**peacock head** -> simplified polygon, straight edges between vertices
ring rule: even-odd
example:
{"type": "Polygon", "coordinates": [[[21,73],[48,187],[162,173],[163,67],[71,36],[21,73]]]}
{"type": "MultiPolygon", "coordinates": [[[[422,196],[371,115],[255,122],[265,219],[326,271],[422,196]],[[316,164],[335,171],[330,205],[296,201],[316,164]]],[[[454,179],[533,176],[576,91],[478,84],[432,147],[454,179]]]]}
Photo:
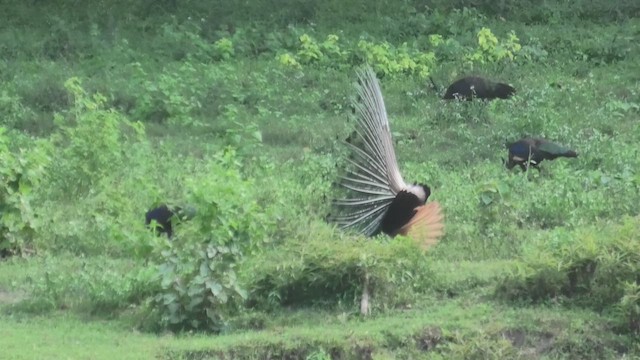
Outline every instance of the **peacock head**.
{"type": "Polygon", "coordinates": [[[424,198],[425,203],[431,194],[431,190],[429,186],[425,184],[417,184],[417,183],[413,185],[416,186],[421,189],[424,193],[425,197],[424,198]]]}

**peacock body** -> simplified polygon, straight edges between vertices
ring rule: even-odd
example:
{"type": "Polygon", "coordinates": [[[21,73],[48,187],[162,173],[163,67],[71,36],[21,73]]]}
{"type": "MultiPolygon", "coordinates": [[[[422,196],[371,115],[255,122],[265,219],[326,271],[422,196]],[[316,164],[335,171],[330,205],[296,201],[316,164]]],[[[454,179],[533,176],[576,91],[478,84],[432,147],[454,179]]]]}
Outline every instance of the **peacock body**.
{"type": "Polygon", "coordinates": [[[196,212],[195,208],[191,206],[185,206],[184,208],[179,206],[170,207],[165,204],[160,204],[160,205],[148,211],[145,215],[145,226],[151,227],[154,222],[154,230],[156,230],[158,234],[167,233],[168,238],[172,238],[173,232],[173,221],[177,220],[180,221],[190,220],[195,216],[196,212]]]}
{"type": "Polygon", "coordinates": [[[516,91],[515,88],[507,84],[493,81],[482,77],[474,76],[469,76],[457,80],[446,89],[443,99],[465,99],[470,101],[474,98],[485,99],[490,100],[498,98],[503,99],[507,99],[514,95],[516,91]]]}
{"type": "Polygon", "coordinates": [[[542,138],[524,138],[506,145],[508,150],[508,159],[505,164],[508,169],[511,169],[518,164],[524,172],[530,166],[539,170],[538,165],[544,160],[553,160],[559,157],[566,157],[571,158],[579,156],[576,152],[566,147],[542,138]]]}

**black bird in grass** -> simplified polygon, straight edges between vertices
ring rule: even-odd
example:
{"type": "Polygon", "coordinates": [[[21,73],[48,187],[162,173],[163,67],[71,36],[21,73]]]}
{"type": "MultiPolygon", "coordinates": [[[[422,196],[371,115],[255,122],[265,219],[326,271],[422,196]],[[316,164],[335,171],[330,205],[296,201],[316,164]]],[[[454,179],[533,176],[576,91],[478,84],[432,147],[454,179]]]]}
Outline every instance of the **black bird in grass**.
{"type": "Polygon", "coordinates": [[[553,160],[559,157],[567,157],[571,158],[579,156],[576,152],[570,149],[542,138],[524,138],[510,144],[506,144],[508,151],[508,159],[505,163],[506,167],[510,169],[517,165],[525,172],[530,165],[540,171],[539,164],[544,160],[553,160]]]}
{"type": "Polygon", "coordinates": [[[373,236],[381,232],[393,237],[399,234],[409,236],[426,248],[437,243],[443,232],[443,218],[439,204],[435,202],[425,203],[432,192],[429,186],[422,184],[406,184],[401,176],[397,163],[389,124],[384,102],[378,81],[374,72],[369,66],[357,72],[359,82],[357,88],[359,99],[355,102],[356,132],[359,141],[345,143],[351,151],[351,157],[347,160],[351,166],[339,184],[351,192],[349,198],[334,200],[333,204],[338,214],[328,216],[330,220],[343,229],[353,229],[364,235],[373,236]]]}
{"type": "Polygon", "coordinates": [[[195,209],[189,205],[185,208],[177,206],[171,208],[165,204],[162,204],[157,207],[150,210],[146,213],[145,226],[152,227],[158,234],[167,233],[168,238],[172,238],[173,232],[173,221],[184,221],[192,219],[195,215],[195,209]]]}
{"type": "Polygon", "coordinates": [[[454,99],[465,99],[470,101],[474,98],[492,100],[498,98],[503,99],[507,99],[514,95],[516,91],[515,88],[507,84],[494,81],[480,77],[474,76],[469,76],[457,80],[447,88],[443,98],[447,100],[454,99]]]}

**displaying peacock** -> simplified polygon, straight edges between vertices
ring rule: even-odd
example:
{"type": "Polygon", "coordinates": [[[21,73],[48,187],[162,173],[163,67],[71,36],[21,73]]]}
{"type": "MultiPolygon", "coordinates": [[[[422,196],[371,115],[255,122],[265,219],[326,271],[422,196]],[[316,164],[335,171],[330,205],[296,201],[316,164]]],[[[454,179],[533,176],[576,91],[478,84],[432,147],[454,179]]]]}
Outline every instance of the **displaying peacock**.
{"type": "Polygon", "coordinates": [[[356,72],[358,79],[357,92],[359,99],[354,103],[358,141],[353,141],[346,144],[351,151],[351,156],[348,160],[350,166],[346,171],[346,175],[341,178],[340,184],[350,192],[347,198],[333,200],[336,214],[329,216],[329,220],[335,223],[342,229],[351,229],[368,236],[373,236],[382,232],[392,237],[399,234],[408,236],[420,243],[425,248],[436,244],[443,233],[443,219],[440,206],[437,202],[426,203],[431,193],[430,187],[423,184],[406,184],[399,171],[385,106],[379,83],[374,72],[369,66],[356,72]]]}
{"type": "Polygon", "coordinates": [[[166,233],[169,239],[171,239],[173,235],[173,221],[184,221],[192,219],[195,216],[196,212],[195,208],[191,206],[187,206],[184,208],[177,206],[171,208],[165,204],[162,204],[148,211],[145,216],[145,225],[152,228],[159,234],[166,233]]]}
{"type": "Polygon", "coordinates": [[[507,99],[514,95],[516,91],[515,88],[508,84],[497,82],[477,76],[469,76],[457,80],[447,88],[443,98],[447,100],[452,99],[465,99],[469,101],[475,98],[491,100],[496,98],[507,99]]]}
{"type": "Polygon", "coordinates": [[[576,152],[570,149],[542,138],[524,138],[510,144],[506,144],[508,151],[508,160],[504,162],[508,169],[512,169],[516,165],[520,166],[525,172],[530,165],[540,171],[539,164],[544,160],[553,160],[559,157],[569,157],[571,158],[579,156],[576,152]]]}

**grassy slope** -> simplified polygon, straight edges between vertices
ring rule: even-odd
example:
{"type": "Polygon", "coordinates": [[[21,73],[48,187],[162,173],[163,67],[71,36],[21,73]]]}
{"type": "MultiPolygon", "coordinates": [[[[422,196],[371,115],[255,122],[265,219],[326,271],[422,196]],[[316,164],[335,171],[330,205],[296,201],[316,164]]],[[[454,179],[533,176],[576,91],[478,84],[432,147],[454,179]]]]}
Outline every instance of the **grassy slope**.
{"type": "MultiPolygon", "coordinates": [[[[0,345],[6,359],[58,358],[81,359],[108,359],[114,356],[124,359],[150,359],[154,358],[199,359],[226,356],[233,358],[301,358],[324,351],[335,356],[359,358],[371,354],[377,358],[466,358],[473,356],[484,358],[543,358],[597,356],[601,358],[615,357],[618,351],[629,352],[633,346],[625,336],[614,334],[611,319],[587,310],[565,308],[559,305],[517,306],[491,301],[494,278],[509,268],[509,262],[501,261],[479,262],[438,262],[435,267],[438,274],[446,274],[450,296],[426,295],[410,308],[392,311],[365,320],[347,310],[308,309],[296,310],[282,310],[274,314],[248,314],[258,320],[260,330],[252,331],[250,325],[241,330],[214,337],[194,334],[185,334],[177,336],[144,334],[132,330],[126,315],[110,320],[81,313],[61,310],[40,315],[30,315],[6,304],[0,325],[0,345]]],[[[43,266],[35,261],[4,262],[0,266],[0,287],[10,294],[30,277],[38,275],[43,266]]],[[[73,266],[74,259],[62,260],[63,266],[73,266]]],[[[85,259],[89,262],[104,262],[103,258],[85,259]]]]}
{"type": "MultiPolygon", "coordinates": [[[[199,358],[227,353],[228,358],[303,357],[321,349],[338,354],[365,358],[369,351],[380,358],[467,358],[474,355],[478,358],[616,358],[619,351],[635,351],[629,339],[612,331],[611,316],[580,309],[570,309],[552,304],[528,307],[496,302],[490,297],[496,277],[511,264],[503,259],[519,249],[519,244],[541,231],[536,227],[494,233],[496,228],[477,229],[469,217],[475,217],[477,179],[494,179],[527,186],[523,177],[506,175],[499,163],[503,139],[525,133],[549,134],[591,154],[571,163],[555,161],[553,176],[569,184],[574,173],[582,168],[597,169],[600,164],[613,174],[621,173],[624,161],[606,160],[615,156],[634,157],[639,137],[636,111],[623,112],[612,121],[607,105],[639,94],[636,58],[595,68],[574,59],[553,58],[547,63],[509,69],[499,77],[513,80],[521,97],[510,104],[494,103],[487,107],[440,103],[418,79],[386,80],[383,85],[398,142],[398,154],[408,178],[434,179],[435,197],[446,205],[451,232],[431,258],[440,259],[436,267],[446,280],[451,298],[437,294],[417,300],[411,309],[396,310],[364,320],[345,310],[310,309],[288,310],[266,315],[261,330],[242,330],[215,337],[201,335],[157,336],[132,331],[126,316],[108,320],[62,310],[41,316],[18,311],[8,304],[25,295],[19,291],[33,276],[41,276],[47,267],[36,260],[0,263],[0,305],[5,311],[0,314],[0,348],[5,359],[87,358],[95,359],[199,358]],[[563,89],[550,89],[550,82],[562,83],[563,89]],[[435,352],[421,351],[437,343],[435,352]],[[615,137],[615,146],[606,142],[615,137]]],[[[303,82],[292,82],[273,68],[272,60],[251,60],[237,64],[238,73],[263,72],[273,86],[263,94],[253,87],[260,97],[259,102],[273,112],[263,116],[255,116],[264,134],[264,153],[277,162],[302,166],[306,160],[321,158],[335,148],[328,140],[348,133],[343,112],[322,111],[318,103],[327,97],[339,104],[348,98],[352,73],[309,71],[303,82]],[[301,147],[310,149],[308,157],[301,155],[301,147]]],[[[210,135],[169,135],[163,141],[181,151],[193,155],[201,150],[198,144],[210,141],[210,135]]],[[[606,211],[596,207],[592,215],[568,219],[568,226],[579,226],[598,217],[614,219],[621,213],[637,213],[637,208],[614,207],[606,211]]],[[[536,35],[548,46],[566,27],[550,28],[489,24],[536,35]]],[[[59,66],[50,63],[54,77],[64,78],[74,73],[64,65],[59,66]]],[[[284,175],[297,182],[296,174],[283,169],[284,175]]],[[[537,182],[551,192],[554,184],[537,182]]],[[[86,262],[103,262],[102,258],[87,258],[86,262]]],[[[115,70],[125,80],[127,70],[115,70]]],[[[454,76],[443,69],[440,78],[454,76]]],[[[52,260],[75,264],[73,259],[52,260]]]]}

